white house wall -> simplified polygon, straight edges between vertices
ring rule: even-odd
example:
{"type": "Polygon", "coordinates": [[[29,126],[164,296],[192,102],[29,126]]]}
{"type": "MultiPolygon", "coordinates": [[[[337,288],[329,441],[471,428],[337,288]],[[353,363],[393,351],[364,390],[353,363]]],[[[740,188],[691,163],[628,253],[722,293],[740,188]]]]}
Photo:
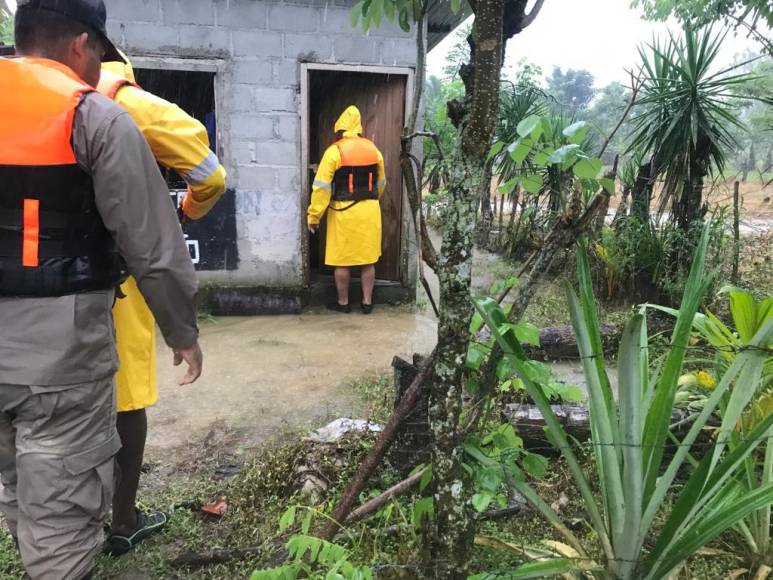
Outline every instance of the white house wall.
{"type": "Polygon", "coordinates": [[[390,23],[366,36],[350,26],[351,1],[163,0],[105,0],[108,11],[108,32],[117,44],[146,67],[161,68],[173,60],[175,67],[202,63],[216,70],[216,101],[219,139],[218,152],[229,173],[229,187],[235,188],[239,263],[238,270],[202,273],[202,279],[228,284],[290,289],[303,286],[301,245],[304,205],[301,189],[300,62],[415,67],[415,43],[412,37],[390,23]]]}

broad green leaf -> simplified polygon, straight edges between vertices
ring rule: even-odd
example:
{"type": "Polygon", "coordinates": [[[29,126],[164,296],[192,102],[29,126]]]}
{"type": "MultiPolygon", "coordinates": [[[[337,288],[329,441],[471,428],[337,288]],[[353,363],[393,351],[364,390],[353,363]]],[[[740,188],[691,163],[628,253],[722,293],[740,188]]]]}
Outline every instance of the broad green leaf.
{"type": "Polygon", "coordinates": [[[733,318],[733,322],[743,344],[748,344],[752,339],[761,326],[765,324],[773,315],[773,298],[768,298],[760,303],[757,303],[754,298],[747,292],[740,290],[736,290],[729,293],[730,301],[730,308],[733,318]]]}
{"type": "Polygon", "coordinates": [[[600,159],[594,158],[581,158],[572,168],[576,177],[583,179],[596,179],[602,168],[602,163],[600,159]]]}
{"type": "Polygon", "coordinates": [[[521,321],[515,325],[516,336],[521,343],[539,347],[540,345],[540,329],[534,325],[523,321],[521,321]]]}
{"type": "Polygon", "coordinates": [[[537,173],[529,173],[519,178],[520,183],[522,188],[529,193],[533,194],[537,194],[542,190],[543,186],[543,179],[541,175],[537,173]]]}
{"type": "Polygon", "coordinates": [[[467,353],[466,362],[466,367],[475,370],[479,369],[481,365],[489,353],[489,349],[478,343],[470,343],[467,353]]]}
{"type": "Polygon", "coordinates": [[[410,32],[410,27],[409,14],[407,8],[400,11],[398,20],[401,28],[405,33],[410,32]]]}
{"type": "Polygon", "coordinates": [[[421,493],[425,490],[430,483],[432,479],[432,466],[430,465],[423,470],[419,488],[421,493]]]}
{"type": "Polygon", "coordinates": [[[360,1],[353,7],[350,13],[350,23],[352,28],[356,28],[360,18],[363,14],[363,10],[364,2],[360,1]]]}
{"type": "Polygon", "coordinates": [[[537,127],[541,127],[541,117],[537,115],[530,115],[519,122],[516,129],[519,136],[523,138],[531,136],[537,127]]]}
{"type": "Polygon", "coordinates": [[[454,15],[456,15],[459,11],[461,7],[461,0],[451,0],[451,10],[454,15]]]}
{"type": "Polygon", "coordinates": [[[497,376],[500,381],[504,381],[513,375],[514,369],[508,358],[504,357],[499,363],[497,367],[497,376]]]}
{"type": "Polygon", "coordinates": [[[492,158],[499,154],[505,147],[505,143],[501,141],[496,141],[492,146],[490,150],[488,155],[488,159],[492,158]]]}
{"type": "Polygon", "coordinates": [[[480,513],[486,510],[491,502],[494,498],[494,495],[488,492],[481,492],[473,495],[471,502],[475,510],[480,513]]]}
{"type": "Polygon", "coordinates": [[[566,163],[574,159],[580,148],[578,144],[568,144],[570,145],[565,145],[556,150],[549,158],[549,162],[556,164],[560,163],[561,164],[566,163]]]}
{"type": "Polygon", "coordinates": [[[534,165],[544,167],[548,165],[550,156],[555,150],[544,149],[546,150],[541,150],[536,153],[535,154],[532,161],[534,165]]]}
{"type": "Polygon", "coordinates": [[[478,393],[480,389],[480,384],[477,378],[469,377],[464,378],[464,388],[467,393],[474,395],[478,393]]]}
{"type": "Polygon", "coordinates": [[[519,365],[521,370],[528,378],[532,382],[543,385],[549,383],[551,378],[551,371],[547,365],[539,361],[525,360],[519,365]]]}
{"type": "Polygon", "coordinates": [[[525,471],[534,477],[543,478],[548,468],[548,460],[543,456],[533,453],[525,452],[522,460],[523,466],[525,471]]]}
{"type": "Polygon", "coordinates": [[[603,176],[599,181],[599,182],[605,191],[611,195],[615,195],[615,183],[614,179],[607,178],[603,176]]]}
{"type": "Polygon", "coordinates": [[[391,0],[384,0],[384,9],[385,15],[387,19],[390,23],[394,22],[395,12],[395,3],[391,0]]]}
{"type": "Polygon", "coordinates": [[[519,178],[515,177],[502,184],[498,187],[498,193],[503,194],[508,194],[513,191],[513,190],[518,183],[518,179],[519,178]]]}
{"type": "Polygon", "coordinates": [[[530,138],[526,137],[516,141],[508,147],[508,152],[512,160],[519,164],[524,161],[531,151],[533,146],[533,142],[530,138]]]}
{"type": "Polygon", "coordinates": [[[422,524],[422,520],[427,516],[431,520],[434,516],[434,505],[432,497],[420,498],[414,505],[413,520],[414,525],[416,528],[420,528],[422,524]]]}
{"type": "Polygon", "coordinates": [[[563,130],[563,135],[569,139],[570,143],[578,145],[581,143],[587,134],[589,127],[585,121],[580,121],[570,125],[563,130]]]}
{"type": "Polygon", "coordinates": [[[376,28],[380,28],[383,11],[383,5],[384,1],[388,3],[391,1],[389,0],[372,0],[370,12],[372,22],[376,28]]]}

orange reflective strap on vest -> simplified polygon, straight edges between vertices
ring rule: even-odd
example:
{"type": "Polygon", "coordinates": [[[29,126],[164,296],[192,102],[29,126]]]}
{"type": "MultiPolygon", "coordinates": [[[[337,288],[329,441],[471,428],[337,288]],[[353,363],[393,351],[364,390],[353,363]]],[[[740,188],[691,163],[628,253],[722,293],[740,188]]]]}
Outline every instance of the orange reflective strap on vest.
{"type": "Polygon", "coordinates": [[[38,166],[75,164],[76,160],[71,144],[71,135],[75,109],[85,93],[95,90],[77,77],[71,69],[59,63],[45,59],[29,58],[0,59],[0,93],[3,102],[0,114],[0,165],[34,165],[38,166]]]}
{"type": "Polygon", "coordinates": [[[35,199],[25,199],[23,209],[23,238],[22,261],[22,266],[35,268],[39,266],[39,238],[40,230],[39,207],[39,200],[35,199]]]}

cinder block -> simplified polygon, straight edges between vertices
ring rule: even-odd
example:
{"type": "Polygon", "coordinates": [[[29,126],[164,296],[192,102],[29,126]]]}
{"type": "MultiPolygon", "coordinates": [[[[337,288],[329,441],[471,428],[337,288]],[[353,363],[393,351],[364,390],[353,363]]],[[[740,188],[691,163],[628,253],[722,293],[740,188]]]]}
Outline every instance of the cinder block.
{"type": "Polygon", "coordinates": [[[230,0],[227,2],[218,2],[216,5],[217,22],[219,26],[225,26],[233,28],[265,29],[267,24],[267,5],[265,1],[251,0],[230,0]]]}
{"type": "Polygon", "coordinates": [[[394,39],[382,41],[379,45],[381,56],[380,60],[382,64],[393,66],[406,66],[415,67],[417,60],[417,49],[415,39],[394,39]]]}
{"type": "Polygon", "coordinates": [[[276,128],[275,133],[278,138],[283,141],[297,143],[300,138],[299,128],[300,126],[300,121],[297,114],[290,115],[279,115],[276,122],[276,128]]]}
{"type": "Polygon", "coordinates": [[[175,27],[155,24],[128,22],[124,24],[123,30],[125,45],[128,49],[139,54],[154,52],[166,52],[174,54],[177,52],[178,42],[179,28],[175,27]]]}
{"type": "Polygon", "coordinates": [[[274,82],[281,87],[297,87],[300,81],[299,77],[300,73],[300,67],[297,60],[283,59],[276,59],[274,62],[274,82]]]}
{"type": "Polygon", "coordinates": [[[248,83],[242,84],[236,82],[228,83],[223,99],[226,104],[230,112],[254,112],[254,106],[253,95],[254,85],[248,83]]]}
{"type": "Polygon", "coordinates": [[[359,63],[375,63],[380,62],[377,53],[377,43],[373,38],[362,36],[360,37],[336,37],[334,43],[334,56],[336,60],[340,62],[359,63]]]}
{"type": "Polygon", "coordinates": [[[312,7],[295,6],[287,5],[274,5],[269,7],[269,19],[268,23],[271,30],[282,32],[286,31],[299,32],[316,32],[319,28],[319,10],[312,7]]]}
{"type": "MultiPolygon", "coordinates": [[[[230,126],[230,133],[232,138],[259,141],[266,141],[274,138],[274,120],[269,116],[250,113],[244,113],[234,112],[229,116],[230,126]]],[[[256,147],[255,159],[258,163],[262,163],[256,147]]]]}
{"type": "Polygon", "coordinates": [[[231,165],[249,165],[257,163],[257,159],[255,142],[251,141],[233,139],[229,148],[229,152],[231,157],[231,165]]]}
{"type": "Polygon", "coordinates": [[[208,1],[172,0],[161,0],[161,7],[164,23],[172,25],[179,24],[189,24],[210,25],[214,25],[214,9],[212,3],[208,1]]]}
{"type": "Polygon", "coordinates": [[[351,26],[351,9],[344,7],[339,7],[329,4],[321,11],[320,22],[320,29],[322,33],[337,34],[357,34],[361,34],[361,30],[351,26]]]}
{"type": "Polygon", "coordinates": [[[296,59],[306,62],[329,61],[332,57],[333,44],[330,36],[318,35],[310,35],[286,34],[284,40],[284,56],[288,59],[296,59]]]}
{"type": "Polygon", "coordinates": [[[260,166],[246,165],[237,166],[238,181],[237,186],[241,189],[245,189],[255,191],[274,191],[277,187],[277,170],[273,168],[260,166]]]}
{"type": "Polygon", "coordinates": [[[108,18],[124,22],[130,21],[153,22],[158,22],[160,18],[159,4],[159,0],[135,0],[131,1],[121,0],[105,0],[106,9],[108,18]]]}
{"type": "Polygon", "coordinates": [[[240,59],[235,61],[233,68],[233,78],[234,82],[256,85],[267,86],[272,83],[273,73],[273,68],[272,61],[268,59],[262,59],[252,60],[240,59]]]}
{"type": "Polygon", "coordinates": [[[185,25],[180,27],[179,34],[179,45],[184,51],[193,52],[203,51],[205,53],[230,53],[231,48],[230,35],[226,29],[217,28],[210,26],[197,26],[185,25]]]}
{"type": "Polygon", "coordinates": [[[258,112],[275,112],[279,111],[296,112],[297,108],[295,97],[296,95],[295,91],[291,89],[273,88],[255,88],[253,94],[253,102],[254,110],[258,112]]]}
{"type": "Polygon", "coordinates": [[[298,166],[293,168],[280,168],[277,170],[278,176],[278,188],[280,192],[293,196],[300,194],[300,178],[298,166]]]}
{"type": "Polygon", "coordinates": [[[279,57],[283,56],[282,39],[282,35],[278,33],[259,30],[242,31],[234,30],[232,36],[234,54],[240,56],[271,57],[279,57]]]}
{"type": "Polygon", "coordinates": [[[278,141],[269,141],[265,142],[258,142],[256,145],[257,158],[259,164],[278,166],[297,166],[300,158],[298,144],[294,143],[286,143],[278,141]]]}

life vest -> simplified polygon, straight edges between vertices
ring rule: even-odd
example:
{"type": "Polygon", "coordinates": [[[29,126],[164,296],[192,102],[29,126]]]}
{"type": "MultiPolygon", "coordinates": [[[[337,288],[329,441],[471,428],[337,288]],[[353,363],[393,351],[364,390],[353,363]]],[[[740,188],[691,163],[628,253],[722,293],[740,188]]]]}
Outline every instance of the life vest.
{"type": "Polygon", "coordinates": [[[4,96],[0,111],[0,296],[37,297],[54,297],[115,287],[125,278],[125,266],[97,210],[92,179],[77,163],[71,140],[75,111],[85,95],[94,90],[65,66],[50,60],[26,58],[12,59],[0,58],[0,93],[4,96]]]}
{"type": "Polygon", "coordinates": [[[340,153],[341,159],[341,167],[334,173],[333,188],[333,201],[349,201],[353,202],[370,199],[378,199],[378,184],[379,172],[378,151],[376,147],[370,140],[360,137],[346,137],[335,143],[340,153]]]}
{"type": "Polygon", "coordinates": [[[97,87],[97,91],[114,101],[118,91],[125,86],[133,86],[137,88],[141,88],[136,83],[110,71],[104,70],[104,67],[101,72],[100,80],[97,87]]]}

